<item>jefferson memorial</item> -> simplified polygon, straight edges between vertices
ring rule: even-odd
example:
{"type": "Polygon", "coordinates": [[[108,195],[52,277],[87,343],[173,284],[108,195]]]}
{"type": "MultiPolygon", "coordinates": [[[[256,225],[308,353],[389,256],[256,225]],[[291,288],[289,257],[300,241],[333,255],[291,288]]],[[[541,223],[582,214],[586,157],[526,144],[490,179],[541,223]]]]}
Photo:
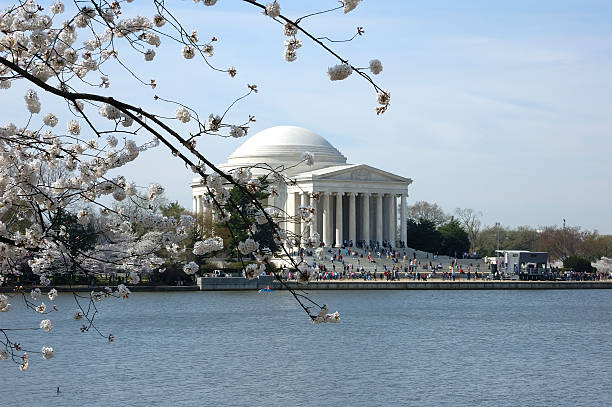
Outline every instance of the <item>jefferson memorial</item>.
{"type": "MultiPolygon", "coordinates": [[[[326,246],[341,247],[345,241],[355,244],[360,241],[373,244],[386,242],[393,247],[406,240],[406,211],[408,188],[412,180],[363,164],[347,164],[347,158],[324,138],[306,129],[293,126],[276,126],[262,131],[252,136],[229,156],[226,163],[219,165],[220,170],[228,171],[247,166],[255,177],[268,174],[271,169],[282,172],[286,178],[296,182],[276,184],[278,195],[269,197],[267,204],[279,208],[287,214],[295,215],[299,219],[298,210],[301,206],[314,205],[315,215],[311,226],[313,230],[306,229],[305,236],[317,231],[326,246]],[[301,157],[305,151],[314,155],[314,165],[308,166],[301,157]],[[401,229],[398,236],[397,229],[398,219],[401,229]],[[319,199],[310,199],[314,193],[319,199]]],[[[196,177],[190,184],[193,196],[193,212],[200,216],[204,216],[202,201],[205,190],[196,177]]],[[[297,235],[301,235],[306,227],[298,222],[287,225],[297,235]]]]}

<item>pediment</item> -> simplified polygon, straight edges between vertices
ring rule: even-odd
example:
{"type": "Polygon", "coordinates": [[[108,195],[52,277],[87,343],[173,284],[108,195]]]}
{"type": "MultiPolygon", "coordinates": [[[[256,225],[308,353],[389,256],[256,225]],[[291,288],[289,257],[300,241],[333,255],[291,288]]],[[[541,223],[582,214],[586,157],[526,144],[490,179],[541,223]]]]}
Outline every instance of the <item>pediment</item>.
{"type": "Polygon", "coordinates": [[[409,184],[413,181],[411,179],[402,177],[376,168],[365,165],[353,165],[351,166],[344,166],[341,168],[332,168],[320,170],[313,173],[313,178],[321,180],[357,181],[376,182],[401,182],[409,184]]]}

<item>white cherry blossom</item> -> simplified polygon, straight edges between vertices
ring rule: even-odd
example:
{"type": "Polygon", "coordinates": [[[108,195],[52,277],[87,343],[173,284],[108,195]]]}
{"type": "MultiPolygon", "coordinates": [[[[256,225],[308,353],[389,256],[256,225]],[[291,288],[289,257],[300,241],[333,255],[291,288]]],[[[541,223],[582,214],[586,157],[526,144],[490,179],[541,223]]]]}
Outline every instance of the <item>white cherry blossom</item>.
{"type": "Polygon", "coordinates": [[[369,63],[369,68],[372,73],[376,75],[380,74],[382,72],[383,68],[381,61],[377,59],[371,59],[369,63]]]}
{"type": "Polygon", "coordinates": [[[192,261],[191,261],[184,266],[183,271],[188,275],[192,275],[196,273],[199,269],[199,268],[198,264],[192,261]]]}
{"type": "Polygon", "coordinates": [[[189,110],[184,107],[178,107],[176,111],[176,118],[183,123],[187,123],[191,120],[191,116],[189,110]]]}
{"type": "Polygon", "coordinates": [[[328,73],[329,79],[333,81],[341,80],[345,79],[352,74],[352,70],[351,66],[345,63],[342,63],[329,68],[328,73]]]}
{"type": "Polygon", "coordinates": [[[46,319],[40,322],[40,328],[47,332],[50,332],[52,329],[53,328],[50,320],[46,319]]]}
{"type": "Polygon", "coordinates": [[[58,294],[57,290],[54,288],[49,291],[48,296],[51,301],[55,300],[57,298],[58,294]]]}
{"type": "Polygon", "coordinates": [[[343,11],[345,13],[347,13],[355,9],[360,2],[362,0],[341,0],[341,4],[342,2],[344,6],[343,11]]]}
{"type": "Polygon", "coordinates": [[[41,350],[42,355],[44,359],[51,359],[54,355],[54,349],[51,347],[47,347],[43,346],[41,350]]]}
{"type": "Polygon", "coordinates": [[[264,14],[272,18],[277,18],[280,14],[280,7],[279,2],[275,1],[271,3],[267,3],[265,7],[264,14]]]}

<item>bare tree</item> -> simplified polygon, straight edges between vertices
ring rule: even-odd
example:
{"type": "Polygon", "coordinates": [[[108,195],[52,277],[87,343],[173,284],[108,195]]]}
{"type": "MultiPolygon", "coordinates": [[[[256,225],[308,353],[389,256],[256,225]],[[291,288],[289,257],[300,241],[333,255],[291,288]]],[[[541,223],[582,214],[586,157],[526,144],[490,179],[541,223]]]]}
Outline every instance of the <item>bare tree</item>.
{"type": "Polygon", "coordinates": [[[418,201],[412,205],[407,208],[407,218],[418,222],[422,219],[432,222],[437,228],[448,221],[449,217],[440,206],[436,203],[431,203],[424,201],[418,201]]]}
{"type": "Polygon", "coordinates": [[[562,227],[550,226],[543,229],[539,236],[536,246],[539,250],[549,252],[549,257],[553,260],[563,260],[570,256],[578,256],[586,258],[590,260],[597,260],[606,254],[606,239],[601,237],[597,231],[582,230],[579,226],[566,226],[562,227]]]}
{"type": "Polygon", "coordinates": [[[474,251],[478,244],[478,240],[482,223],[481,218],[483,213],[470,208],[456,208],[454,212],[455,215],[464,229],[466,230],[470,243],[470,252],[474,251]]]}

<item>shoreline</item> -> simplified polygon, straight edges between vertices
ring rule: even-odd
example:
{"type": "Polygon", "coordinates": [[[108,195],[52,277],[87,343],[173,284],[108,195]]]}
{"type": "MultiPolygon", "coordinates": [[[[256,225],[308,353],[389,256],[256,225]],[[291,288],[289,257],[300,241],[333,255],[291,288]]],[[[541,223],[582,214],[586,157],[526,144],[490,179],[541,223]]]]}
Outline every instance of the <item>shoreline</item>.
{"type": "MultiPolygon", "coordinates": [[[[381,281],[345,280],[313,281],[306,284],[290,281],[286,284],[293,289],[302,290],[524,290],[579,289],[612,289],[612,280],[596,281],[467,281],[415,281],[411,279],[403,279],[398,281],[381,281]]],[[[259,279],[249,280],[241,278],[221,278],[198,278],[198,284],[190,286],[127,286],[133,292],[175,292],[208,291],[256,291],[267,286],[275,290],[282,291],[286,290],[279,282],[268,279],[259,279]]],[[[87,292],[104,290],[103,286],[92,287],[88,286],[54,286],[58,292],[87,292]]],[[[14,293],[14,289],[10,287],[0,287],[0,293],[14,293]]],[[[30,289],[37,287],[44,291],[45,287],[36,286],[24,288],[28,293],[30,289]]],[[[110,287],[116,290],[116,285],[110,287]]]]}
{"type": "MultiPolygon", "coordinates": [[[[298,284],[293,282],[287,283],[291,288],[305,290],[422,290],[529,290],[574,289],[612,289],[612,281],[609,280],[605,281],[416,281],[407,279],[403,281],[357,281],[351,282],[341,281],[326,281],[310,282],[307,284],[298,284]]],[[[272,288],[282,290],[277,282],[272,288]]]]}
{"type": "MultiPolygon", "coordinates": [[[[318,281],[312,281],[305,284],[290,281],[286,283],[290,288],[298,290],[522,290],[545,289],[612,289],[612,280],[594,281],[527,281],[507,280],[503,281],[477,280],[445,281],[441,280],[433,281],[417,281],[405,278],[395,281],[334,280],[318,281]]],[[[271,276],[261,276],[256,279],[250,280],[243,278],[227,277],[205,278],[198,278],[197,283],[202,291],[240,291],[257,290],[269,287],[275,290],[285,290],[278,281],[274,281],[271,276]]]]}

